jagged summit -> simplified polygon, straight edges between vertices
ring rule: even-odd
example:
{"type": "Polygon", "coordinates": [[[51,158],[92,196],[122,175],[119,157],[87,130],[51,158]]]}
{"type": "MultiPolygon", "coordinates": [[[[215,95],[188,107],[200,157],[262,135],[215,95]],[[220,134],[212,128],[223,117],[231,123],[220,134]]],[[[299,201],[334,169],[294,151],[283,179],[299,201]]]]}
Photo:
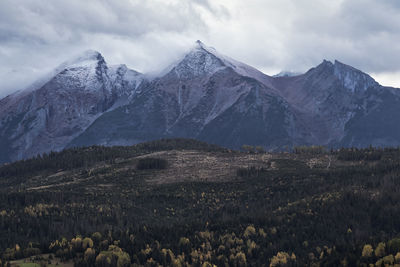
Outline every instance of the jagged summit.
{"type": "Polygon", "coordinates": [[[400,92],[381,87],[369,75],[339,61],[324,61],[304,74],[293,77],[271,77],[250,66],[225,56],[198,40],[177,62],[164,72],[150,78],[130,69],[125,65],[108,65],[99,51],[88,50],[63,63],[46,77],[33,85],[31,91],[27,90],[0,100],[0,163],[28,157],[41,153],[60,150],[68,146],[82,146],[94,144],[111,145],[127,145],[151,139],[170,137],[184,137],[195,138],[234,148],[246,144],[263,146],[267,149],[279,149],[284,146],[307,145],[348,146],[363,146],[371,144],[383,146],[400,144],[398,121],[400,110],[400,92]]]}
{"type": "Polygon", "coordinates": [[[202,41],[198,40],[195,42],[195,45],[199,47],[200,48],[204,46],[204,43],[202,41]]]}
{"type": "Polygon", "coordinates": [[[323,60],[323,62],[314,68],[310,69],[308,73],[317,73],[329,75],[339,80],[343,87],[347,88],[351,93],[363,92],[367,90],[368,88],[379,85],[371,76],[349,65],[343,63],[337,60],[335,60],[332,62],[328,60],[323,60]]]}
{"type": "Polygon", "coordinates": [[[208,54],[209,54],[220,60],[223,65],[229,67],[235,68],[239,65],[247,65],[245,64],[237,61],[233,59],[218,52],[214,47],[208,46],[198,39],[195,43],[194,48],[188,52],[186,56],[189,56],[197,53],[208,54]]]}
{"type": "Polygon", "coordinates": [[[79,54],[79,55],[75,57],[75,61],[96,60],[100,60],[104,59],[101,53],[95,50],[89,49],[88,49],[79,54]]]}
{"type": "Polygon", "coordinates": [[[213,47],[208,46],[201,41],[199,40],[198,39],[195,43],[194,50],[203,50],[208,53],[210,53],[216,56],[217,57],[225,57],[217,52],[217,50],[213,47]]]}
{"type": "Polygon", "coordinates": [[[197,40],[191,50],[186,53],[182,60],[168,68],[180,76],[178,77],[191,79],[205,74],[211,75],[216,72],[225,68],[229,68],[240,75],[253,78],[263,82],[264,84],[271,85],[271,77],[261,72],[255,68],[224,55],[218,52],[215,48],[208,46],[201,41],[197,40]]]}
{"type": "Polygon", "coordinates": [[[73,68],[80,67],[94,67],[99,64],[101,64],[105,65],[105,61],[103,57],[100,52],[93,50],[87,50],[74,57],[73,58],[62,63],[57,69],[73,68]]]}
{"type": "Polygon", "coordinates": [[[330,68],[334,66],[334,64],[329,60],[323,59],[323,61],[321,63],[314,67],[310,69],[310,71],[313,70],[317,70],[326,68],[330,68]]]}
{"type": "Polygon", "coordinates": [[[68,75],[77,77],[82,76],[88,77],[90,72],[95,73],[102,69],[106,69],[107,67],[106,63],[103,57],[100,52],[93,50],[86,50],[81,53],[62,63],[49,72],[44,75],[40,77],[30,85],[22,89],[17,91],[10,96],[14,97],[18,97],[22,95],[25,95],[42,87],[52,79],[57,77],[57,75],[68,75]]]}
{"type": "Polygon", "coordinates": [[[180,78],[185,79],[190,79],[206,74],[211,74],[226,66],[223,61],[214,49],[208,47],[198,40],[195,43],[194,47],[185,55],[183,59],[173,66],[172,71],[177,74],[180,78]]]}

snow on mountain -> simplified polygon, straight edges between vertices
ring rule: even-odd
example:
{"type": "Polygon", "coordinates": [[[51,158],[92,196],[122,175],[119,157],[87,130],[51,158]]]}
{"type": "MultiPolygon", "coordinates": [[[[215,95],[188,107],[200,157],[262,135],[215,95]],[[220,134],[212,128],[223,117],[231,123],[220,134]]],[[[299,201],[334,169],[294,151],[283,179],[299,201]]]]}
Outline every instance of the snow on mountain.
{"type": "Polygon", "coordinates": [[[100,62],[104,62],[104,59],[100,53],[94,50],[87,50],[82,53],[76,56],[69,60],[62,63],[58,66],[48,73],[39,78],[27,87],[18,91],[11,95],[15,97],[24,94],[26,94],[32,91],[40,88],[48,82],[57,75],[64,71],[70,71],[69,75],[78,77],[81,76],[89,76],[89,72],[88,74],[87,71],[94,70],[100,62]],[[86,70],[86,73],[83,71],[86,70]]]}
{"type": "Polygon", "coordinates": [[[176,71],[183,78],[189,78],[194,75],[199,75],[206,74],[210,75],[224,68],[229,68],[231,69],[240,75],[256,79],[269,86],[272,86],[272,78],[255,68],[231,58],[218,52],[215,48],[207,46],[199,40],[197,40],[191,50],[178,60],[166,68],[165,70],[158,74],[158,78],[163,76],[172,70],[176,71]]]}
{"type": "Polygon", "coordinates": [[[0,100],[0,162],[5,162],[71,146],[85,146],[94,144],[111,145],[127,145],[148,140],[166,137],[183,137],[196,138],[229,147],[237,148],[244,144],[260,145],[267,149],[280,149],[285,146],[306,145],[348,146],[387,145],[400,145],[400,127],[397,120],[400,115],[400,91],[381,86],[368,75],[338,61],[325,61],[303,74],[283,73],[275,77],[271,77],[250,66],[232,59],[197,41],[193,48],[161,74],[150,79],[124,65],[108,66],[101,54],[95,51],[88,51],[62,64],[49,74],[26,89],[0,100]]]}
{"type": "Polygon", "coordinates": [[[137,90],[140,84],[145,80],[144,75],[134,70],[128,68],[124,63],[120,65],[115,65],[109,66],[108,71],[108,75],[111,81],[112,93],[114,97],[115,101],[111,109],[113,109],[126,104],[130,102],[131,100],[138,92],[137,90]]]}
{"type": "Polygon", "coordinates": [[[249,92],[251,88],[239,82],[231,82],[238,77],[242,79],[246,77],[254,79],[264,85],[270,85],[270,77],[260,72],[252,67],[221,54],[211,47],[207,46],[198,40],[193,48],[186,54],[184,58],[173,66],[170,72],[160,78],[157,82],[162,84],[160,89],[176,95],[179,107],[180,117],[187,116],[206,98],[208,102],[214,104],[210,108],[206,117],[200,120],[203,126],[215,118],[220,114],[230,107],[243,95],[249,92]]]}
{"type": "Polygon", "coordinates": [[[93,50],[87,50],[82,53],[74,58],[71,59],[65,62],[58,67],[58,69],[63,68],[88,67],[92,67],[95,66],[99,62],[105,62],[103,57],[100,52],[93,50]]]}
{"type": "Polygon", "coordinates": [[[6,161],[19,159],[45,152],[61,150],[71,140],[82,132],[96,119],[108,110],[127,103],[128,99],[134,95],[136,89],[143,79],[141,74],[129,69],[124,65],[108,67],[102,55],[98,52],[90,50],[68,61],[63,63],[48,75],[36,82],[26,89],[0,100],[0,141],[0,161],[6,161]]]}
{"type": "MultiPolygon", "coordinates": [[[[238,133],[247,132],[246,127],[258,128],[262,125],[272,128],[281,129],[281,136],[287,137],[291,123],[286,124],[291,116],[284,99],[282,99],[272,86],[268,86],[272,78],[245,64],[241,63],[222,55],[215,50],[198,41],[188,53],[172,66],[161,76],[143,84],[137,90],[141,92],[136,95],[128,105],[119,108],[105,114],[94,122],[84,133],[72,141],[68,146],[78,146],[96,143],[106,145],[124,145],[156,138],[177,136],[182,137],[200,138],[211,141],[215,138],[220,138],[214,128],[224,125],[227,130],[238,133]],[[282,115],[280,121],[268,114],[273,114],[273,110],[282,110],[282,115]],[[233,118],[243,113],[243,124],[233,118]],[[225,121],[216,124],[216,120],[225,116],[230,117],[225,121]],[[110,126],[110,118],[115,122],[110,126]],[[249,119],[254,116],[253,120],[249,119]]],[[[259,134],[266,136],[266,129],[260,129],[261,132],[256,131],[251,135],[244,136],[232,134],[224,140],[224,145],[231,146],[239,146],[241,140],[253,143],[248,137],[259,134]]],[[[265,138],[273,144],[278,145],[275,141],[265,138]]]]}
{"type": "Polygon", "coordinates": [[[361,92],[366,90],[370,87],[378,85],[378,83],[370,76],[348,65],[342,63],[336,60],[335,59],[334,66],[334,73],[337,78],[342,82],[343,86],[347,88],[352,92],[361,92]]]}
{"type": "Polygon", "coordinates": [[[233,69],[234,71],[243,76],[250,77],[258,80],[268,86],[272,86],[272,78],[267,75],[263,73],[255,68],[243,63],[229,57],[220,53],[212,47],[208,47],[198,40],[196,43],[197,47],[198,47],[204,50],[220,59],[224,64],[224,65],[233,69]]]}

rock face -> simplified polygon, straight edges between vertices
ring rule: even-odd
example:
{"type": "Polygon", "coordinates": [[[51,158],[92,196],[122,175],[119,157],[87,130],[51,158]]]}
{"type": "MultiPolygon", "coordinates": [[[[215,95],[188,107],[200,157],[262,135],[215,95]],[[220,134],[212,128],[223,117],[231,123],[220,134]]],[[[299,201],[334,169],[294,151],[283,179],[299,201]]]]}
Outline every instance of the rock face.
{"type": "Polygon", "coordinates": [[[239,147],[243,144],[259,144],[275,148],[292,141],[294,130],[294,117],[288,104],[271,86],[273,79],[246,65],[227,58],[218,54],[215,50],[204,46],[201,42],[197,42],[196,46],[177,64],[163,76],[142,84],[139,88],[140,93],[136,94],[130,103],[115,110],[106,113],[95,121],[85,132],[71,142],[68,146],[80,146],[89,144],[122,145],[164,137],[192,137],[230,147],[239,147]]]}
{"type": "Polygon", "coordinates": [[[95,119],[115,105],[122,99],[126,100],[133,95],[137,86],[142,80],[140,73],[129,70],[124,65],[108,67],[100,53],[93,51],[87,51],[79,57],[63,64],[55,70],[54,76],[39,82],[37,87],[33,86],[25,91],[15,93],[5,98],[0,101],[0,163],[28,157],[41,153],[60,150],[67,144],[86,129],[95,119]]]}
{"type": "Polygon", "coordinates": [[[399,117],[400,113],[400,90],[381,86],[368,75],[352,67],[337,61],[333,63],[326,61],[304,74],[294,77],[280,77],[275,79],[275,86],[279,89],[283,96],[291,105],[295,109],[295,113],[302,126],[298,131],[305,131],[301,143],[308,144],[317,144],[335,147],[346,146],[366,147],[370,145],[379,146],[396,146],[400,144],[400,130],[398,125],[400,121],[399,117]]]}
{"type": "Polygon", "coordinates": [[[270,150],[299,145],[354,146],[362,147],[370,145],[387,146],[400,146],[400,90],[381,86],[365,73],[337,61],[333,63],[326,61],[302,75],[281,75],[270,77],[249,66],[224,56],[198,41],[193,49],[180,61],[159,77],[149,80],[139,73],[129,69],[124,65],[108,66],[99,52],[90,51],[75,59],[63,64],[46,80],[40,81],[27,90],[8,96],[0,101],[0,163],[28,157],[40,153],[76,146],[85,146],[94,144],[109,145],[126,145],[166,137],[184,137],[195,138],[228,147],[237,148],[244,144],[258,145],[270,150]]]}

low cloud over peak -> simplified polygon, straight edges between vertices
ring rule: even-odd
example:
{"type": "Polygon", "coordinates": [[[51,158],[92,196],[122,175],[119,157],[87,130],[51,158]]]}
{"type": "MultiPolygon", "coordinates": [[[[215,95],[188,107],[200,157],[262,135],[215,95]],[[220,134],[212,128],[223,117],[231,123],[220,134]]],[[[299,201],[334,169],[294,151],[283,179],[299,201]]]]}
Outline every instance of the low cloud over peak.
{"type": "Polygon", "coordinates": [[[2,82],[0,89],[0,96],[27,85],[39,76],[49,71],[60,63],[87,49],[93,49],[101,52],[110,64],[125,63],[130,67],[142,72],[146,72],[164,68],[192,46],[194,41],[199,39],[209,46],[213,46],[222,53],[260,69],[269,74],[277,73],[282,70],[291,70],[301,72],[320,63],[323,58],[331,60],[336,59],[372,74],[379,82],[400,87],[395,78],[400,71],[400,64],[397,57],[400,53],[400,4],[394,0],[385,1],[365,0],[320,1],[316,0],[253,0],[249,1],[229,0],[216,1],[206,0],[179,1],[173,0],[80,1],[76,0],[63,1],[39,0],[1,0],[0,5],[0,78],[2,82]],[[380,82],[379,77],[385,77],[384,81],[380,82]]]}

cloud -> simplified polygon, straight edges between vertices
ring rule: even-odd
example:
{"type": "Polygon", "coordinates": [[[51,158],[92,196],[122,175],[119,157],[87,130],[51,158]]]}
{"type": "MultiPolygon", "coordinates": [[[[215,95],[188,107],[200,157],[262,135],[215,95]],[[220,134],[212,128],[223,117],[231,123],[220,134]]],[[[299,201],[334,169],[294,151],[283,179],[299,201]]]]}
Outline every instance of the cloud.
{"type": "Polygon", "coordinates": [[[150,1],[132,0],[117,1],[109,0],[98,1],[90,0],[86,1],[76,0],[61,1],[45,0],[1,0],[0,5],[0,78],[5,79],[10,78],[0,86],[0,96],[34,81],[35,77],[48,71],[73,55],[90,48],[101,51],[111,63],[126,63],[132,67],[145,71],[163,64],[175,57],[178,50],[183,50],[182,46],[187,47],[189,42],[193,42],[195,35],[204,33],[207,29],[202,17],[205,12],[219,12],[208,5],[207,1],[202,0],[192,1],[154,0],[150,1]]]}
{"type": "Polygon", "coordinates": [[[86,49],[100,50],[110,64],[125,63],[130,67],[145,72],[163,68],[183,53],[198,39],[214,47],[221,52],[258,68],[272,75],[280,70],[303,71],[318,64],[324,59],[337,59],[379,77],[385,77],[385,82],[395,81],[393,73],[400,73],[400,65],[397,60],[400,49],[400,3],[395,0],[378,1],[374,0],[282,0],[278,1],[268,0],[215,0],[123,0],[119,1],[107,0],[57,0],[1,0],[0,5],[0,79],[3,81],[0,86],[0,96],[25,86],[41,75],[49,71],[63,61],[86,49]]]}
{"type": "Polygon", "coordinates": [[[186,1],[163,1],[159,0],[145,1],[136,0],[128,1],[113,1],[109,0],[99,1],[90,0],[86,1],[75,0],[63,1],[39,0],[3,0],[1,4],[0,19],[2,27],[2,41],[25,41],[29,40],[47,43],[79,42],[87,34],[105,34],[133,38],[137,38],[150,32],[160,31],[165,32],[179,32],[183,33],[188,30],[199,30],[204,25],[196,9],[196,4],[186,1]]]}
{"type": "Polygon", "coordinates": [[[232,55],[238,56],[240,60],[245,60],[268,73],[283,69],[297,71],[304,71],[326,59],[332,60],[337,59],[368,72],[376,73],[400,70],[400,65],[396,56],[400,51],[400,46],[396,45],[400,40],[400,9],[398,1],[352,0],[327,1],[309,0],[286,0],[276,1],[262,0],[254,1],[230,1],[231,14],[234,14],[233,19],[217,22],[218,28],[213,28],[213,35],[210,39],[218,41],[217,47],[224,47],[232,55]],[[231,40],[232,42],[224,46],[225,40],[231,40]]]}

